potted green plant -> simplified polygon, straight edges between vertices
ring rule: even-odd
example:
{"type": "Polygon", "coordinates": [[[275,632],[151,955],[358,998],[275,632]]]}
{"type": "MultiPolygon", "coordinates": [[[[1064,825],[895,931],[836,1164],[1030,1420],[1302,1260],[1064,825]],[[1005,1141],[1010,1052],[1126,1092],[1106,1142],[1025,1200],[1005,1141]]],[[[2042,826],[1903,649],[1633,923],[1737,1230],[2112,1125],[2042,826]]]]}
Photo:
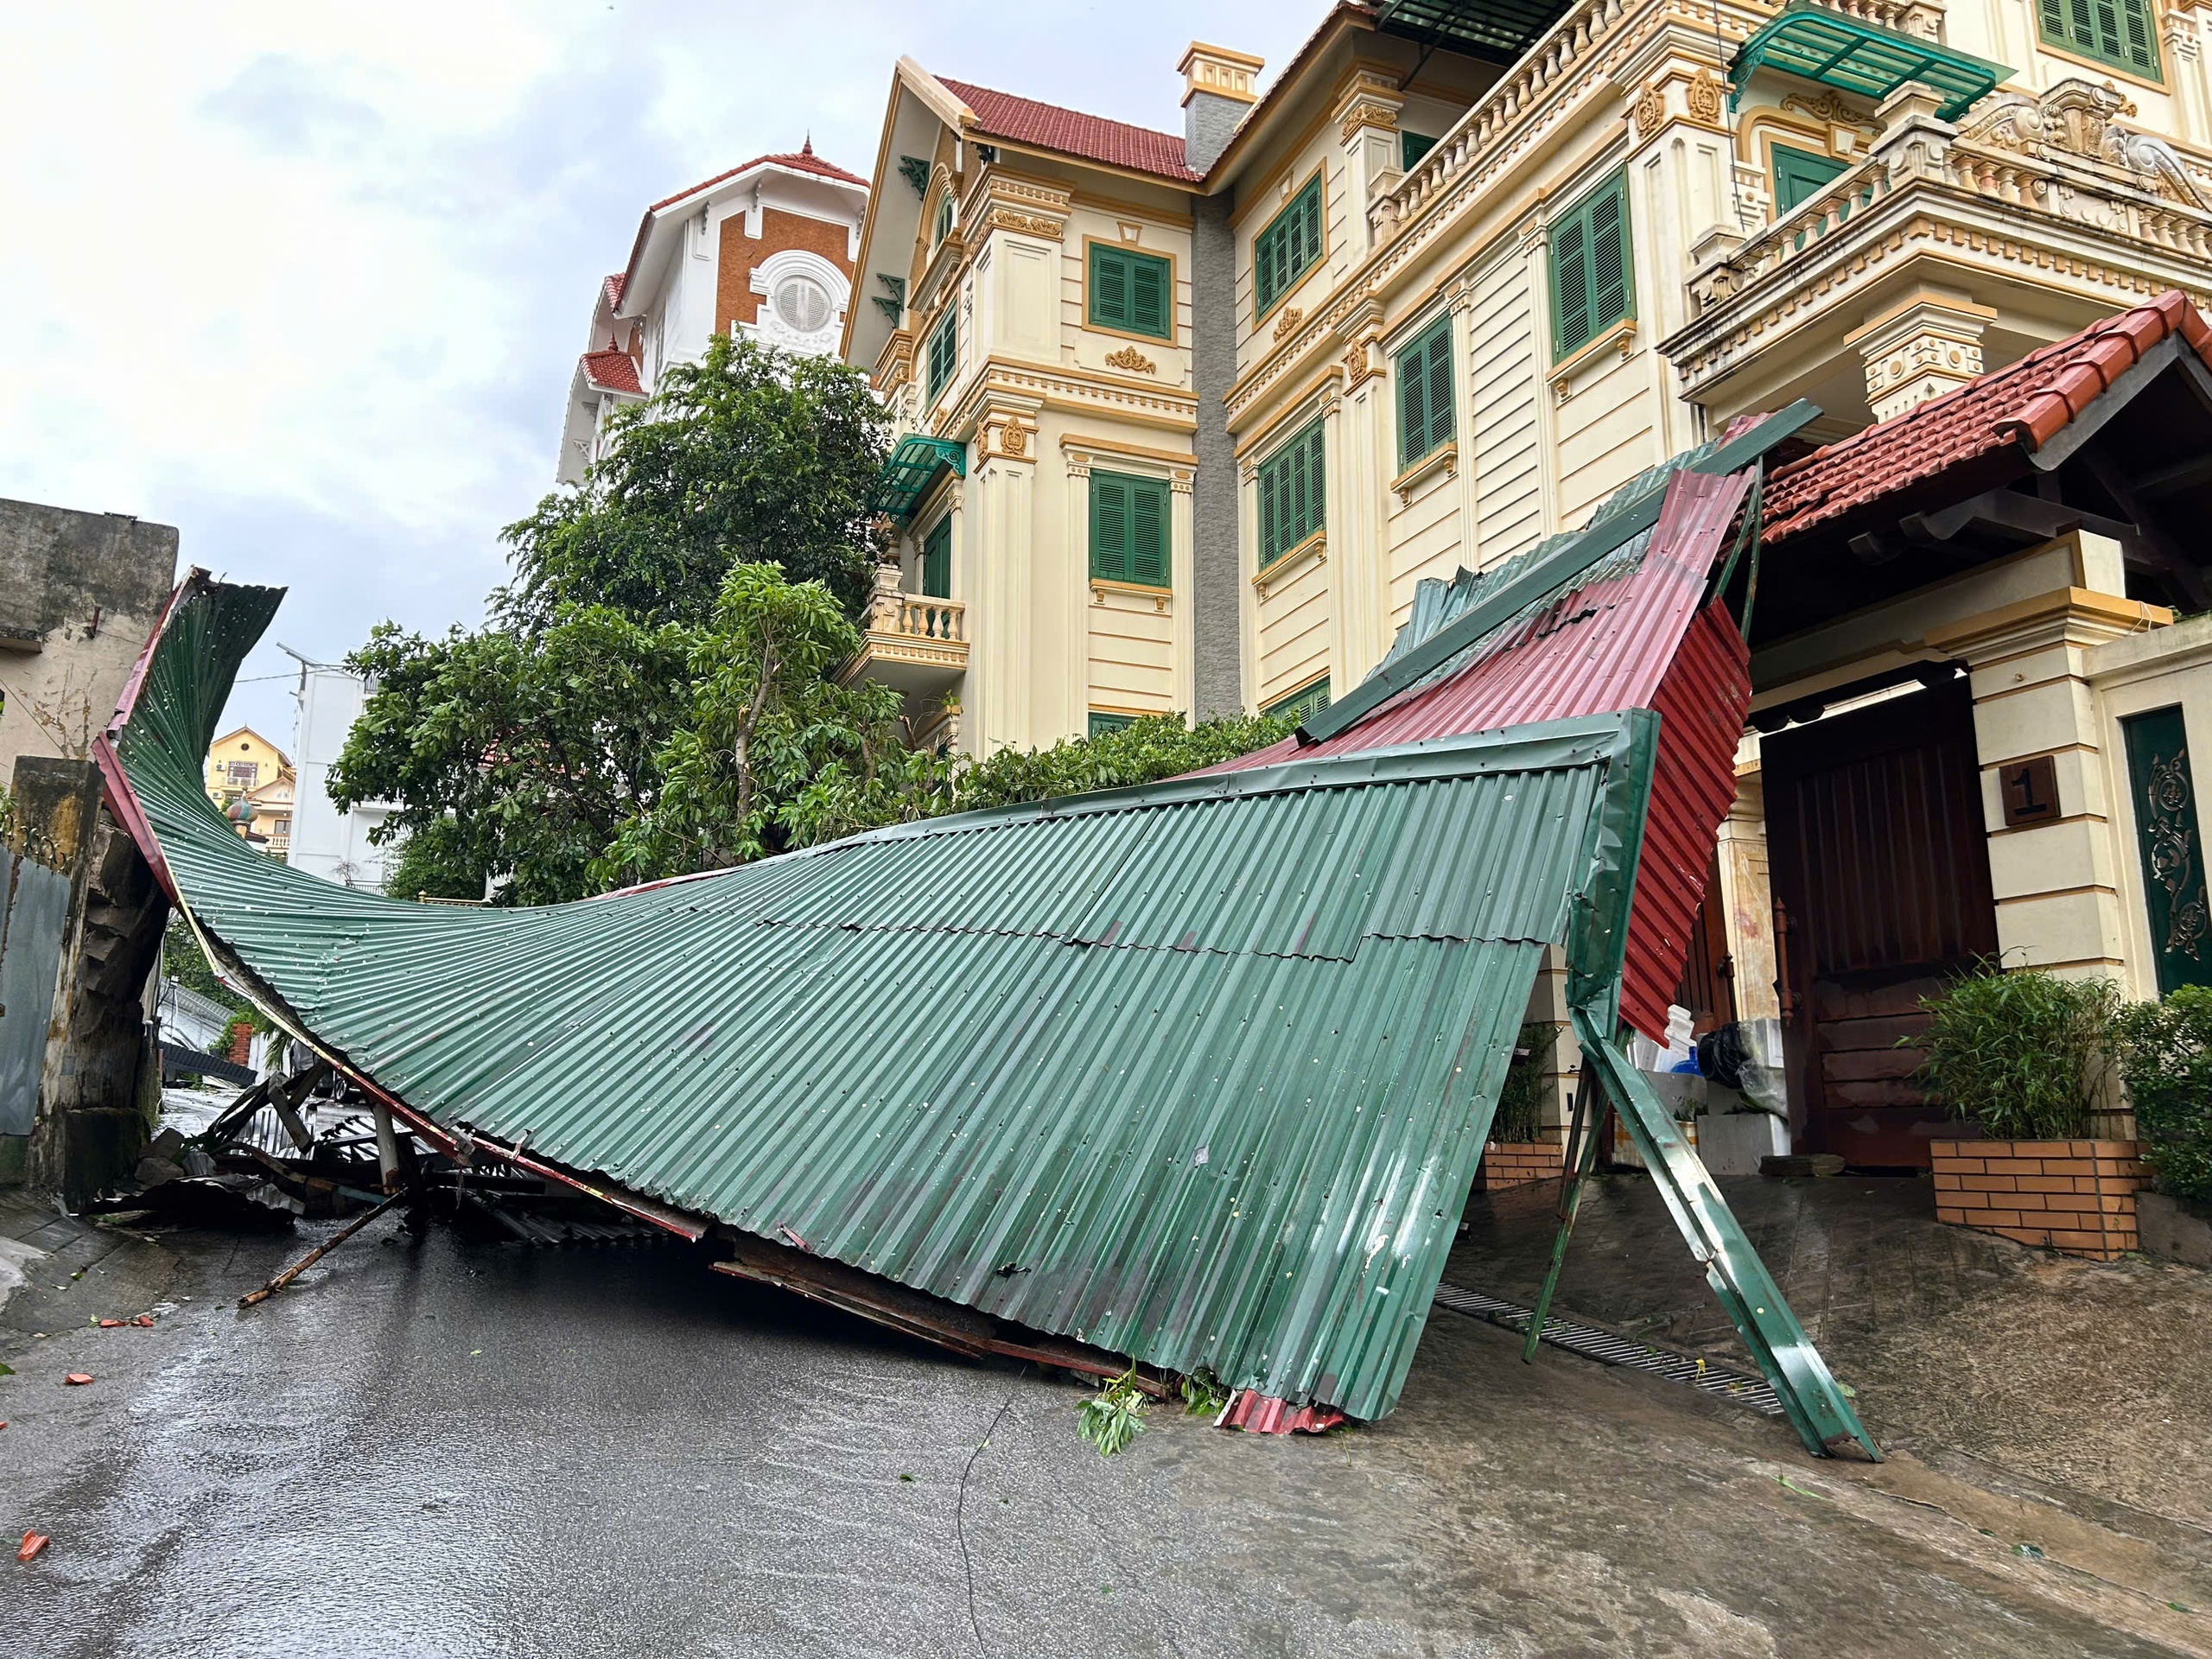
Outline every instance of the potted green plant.
{"type": "Polygon", "coordinates": [[[1542,1110],[1550,1062],[1565,1027],[1556,1022],[1529,1021],[1520,1027],[1513,1058],[1509,1066],[1482,1162],[1484,1191],[1494,1191],[1540,1180],[1558,1179],[1562,1167],[1562,1148],[1558,1141],[1545,1138],[1542,1110]]]}
{"type": "Polygon", "coordinates": [[[2145,1176],[2134,1142],[2095,1136],[2092,1120],[2107,1107],[2121,999],[2116,984],[2100,977],[2069,979],[2040,969],[2005,970],[1986,963],[1923,1004],[1931,1023],[1912,1043],[1926,1053],[1921,1072],[1932,1096],[1979,1128],[1980,1138],[1935,1140],[1930,1147],[1939,1219],[2104,1261],[2137,1248],[2135,1193],[2145,1176]]]}

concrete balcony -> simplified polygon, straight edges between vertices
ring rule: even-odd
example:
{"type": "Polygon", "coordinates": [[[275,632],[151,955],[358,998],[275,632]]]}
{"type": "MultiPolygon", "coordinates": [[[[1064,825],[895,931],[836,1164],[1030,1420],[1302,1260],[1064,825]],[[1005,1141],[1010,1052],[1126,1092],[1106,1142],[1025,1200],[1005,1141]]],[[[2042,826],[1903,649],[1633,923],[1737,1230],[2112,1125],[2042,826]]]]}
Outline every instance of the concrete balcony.
{"type": "Polygon", "coordinates": [[[2119,124],[2132,107],[2109,86],[2069,79],[2039,97],[2012,92],[1983,100],[1960,124],[1936,119],[1934,98],[1910,85],[1891,96],[1878,113],[1883,134],[1866,160],[1747,239],[1717,232],[1706,238],[1688,288],[1691,320],[1659,344],[1677,371],[1679,391],[1718,420],[1807,396],[1831,413],[1822,435],[1842,434],[1958,385],[2105,315],[2173,288],[2200,289],[2212,254],[2212,166],[2164,140],[2119,124]]]}
{"type": "Polygon", "coordinates": [[[863,678],[892,687],[913,700],[938,697],[955,690],[967,669],[969,652],[963,605],[958,601],[879,588],[873,598],[860,649],[839,676],[845,684],[863,678]]]}

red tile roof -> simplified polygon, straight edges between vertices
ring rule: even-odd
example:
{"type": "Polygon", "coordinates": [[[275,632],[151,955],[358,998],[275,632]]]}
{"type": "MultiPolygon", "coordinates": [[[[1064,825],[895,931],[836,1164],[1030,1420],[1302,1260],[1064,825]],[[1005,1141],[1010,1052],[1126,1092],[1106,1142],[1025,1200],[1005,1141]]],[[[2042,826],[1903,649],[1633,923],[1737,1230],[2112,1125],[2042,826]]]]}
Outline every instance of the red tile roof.
{"type": "Polygon", "coordinates": [[[2040,448],[2153,346],[2176,333],[2212,367],[2212,328],[2182,292],[2174,289],[1897,416],[1777,469],[1765,489],[1763,534],[1768,542],[1785,538],[2017,444],[2028,453],[2040,448]]]}
{"type": "Polygon", "coordinates": [[[610,311],[619,308],[621,296],[626,283],[626,272],[619,272],[607,276],[604,280],[606,296],[610,311]]]}
{"type": "Polygon", "coordinates": [[[1184,137],[1079,112],[939,76],[938,80],[977,117],[972,133],[985,138],[995,137],[1145,173],[1180,183],[1198,183],[1204,175],[1185,166],[1184,137]]]}
{"type": "Polygon", "coordinates": [[[774,164],[866,188],[867,181],[823,161],[811,150],[810,137],[804,142],[801,152],[772,154],[759,156],[649,206],[647,212],[652,213],[761,165],[774,164]]]}
{"type": "Polygon", "coordinates": [[[601,389],[633,395],[643,395],[635,362],[626,352],[613,348],[583,353],[580,365],[588,383],[601,389]]]}

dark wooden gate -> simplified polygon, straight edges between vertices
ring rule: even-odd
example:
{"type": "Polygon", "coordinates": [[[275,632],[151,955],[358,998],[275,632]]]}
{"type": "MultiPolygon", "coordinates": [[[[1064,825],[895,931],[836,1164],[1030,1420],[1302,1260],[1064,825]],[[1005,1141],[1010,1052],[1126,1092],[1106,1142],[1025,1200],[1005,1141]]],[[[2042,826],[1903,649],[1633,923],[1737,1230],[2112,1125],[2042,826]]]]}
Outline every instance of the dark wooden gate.
{"type": "Polygon", "coordinates": [[[1969,690],[1963,677],[1764,739],[1762,763],[1772,884],[1785,925],[1784,1023],[1795,1092],[1808,1113],[1802,1125],[1811,1146],[1864,1166],[1924,1166],[1944,1116],[1913,1079],[1921,1052],[1895,1046],[1926,1027],[1918,1004],[1952,975],[1998,949],[1969,690]]]}

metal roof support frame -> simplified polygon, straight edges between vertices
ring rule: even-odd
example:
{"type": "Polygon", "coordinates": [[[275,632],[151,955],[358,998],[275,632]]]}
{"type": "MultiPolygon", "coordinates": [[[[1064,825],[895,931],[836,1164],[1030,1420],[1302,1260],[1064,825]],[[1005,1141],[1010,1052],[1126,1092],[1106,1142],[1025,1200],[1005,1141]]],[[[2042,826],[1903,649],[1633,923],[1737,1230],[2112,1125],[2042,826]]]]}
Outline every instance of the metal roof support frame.
{"type": "Polygon", "coordinates": [[[1855,1441],[1877,1462],[1883,1458],[1705,1169],[1683,1139],[1669,1111],[1604,1033],[1607,1028],[1590,1007],[1576,1006],[1570,1016],[1587,1066],[1593,1071],[1653,1176],[1654,1182],[1693,1253],[1704,1267],[1707,1281],[1771,1385],[1805,1446],[1815,1456],[1829,1455],[1842,1440],[1855,1441]]]}
{"type": "Polygon", "coordinates": [[[950,440],[910,434],[899,440],[878,476],[870,500],[872,511],[885,513],[901,524],[911,517],[942,469],[950,471],[956,477],[965,478],[966,446],[950,440]]]}

